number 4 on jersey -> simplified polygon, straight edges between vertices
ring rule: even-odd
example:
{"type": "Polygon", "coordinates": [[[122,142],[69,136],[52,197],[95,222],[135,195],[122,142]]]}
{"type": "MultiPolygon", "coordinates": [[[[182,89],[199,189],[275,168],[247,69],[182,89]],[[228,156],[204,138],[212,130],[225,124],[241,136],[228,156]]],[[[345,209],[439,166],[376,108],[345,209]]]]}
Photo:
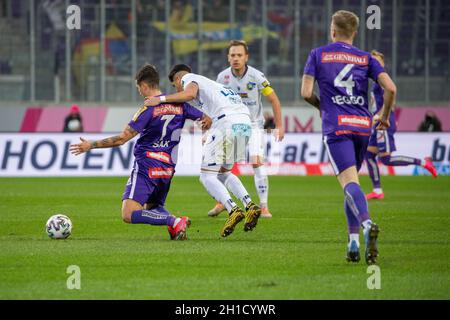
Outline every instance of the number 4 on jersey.
{"type": "Polygon", "coordinates": [[[341,87],[346,88],[347,95],[352,96],[353,96],[353,89],[355,85],[355,83],[353,80],[353,75],[351,74],[346,81],[344,79],[348,74],[354,66],[354,64],[347,64],[337,76],[334,81],[334,86],[337,87],[341,87]]]}

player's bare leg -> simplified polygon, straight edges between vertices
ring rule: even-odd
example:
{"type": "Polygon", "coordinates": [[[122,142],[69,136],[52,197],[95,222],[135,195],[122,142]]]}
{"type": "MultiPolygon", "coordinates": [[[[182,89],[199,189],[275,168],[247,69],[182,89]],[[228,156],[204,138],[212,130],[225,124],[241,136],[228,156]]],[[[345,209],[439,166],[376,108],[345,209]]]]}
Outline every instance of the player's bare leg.
{"type": "Polygon", "coordinates": [[[122,201],[122,220],[126,223],[132,224],[131,217],[133,212],[138,210],[142,210],[145,208],[139,203],[131,199],[127,199],[122,201]]]}
{"type": "Polygon", "coordinates": [[[365,258],[367,264],[375,264],[378,256],[377,242],[379,231],[378,226],[370,220],[367,201],[360,187],[356,166],[352,166],[341,173],[337,176],[339,182],[345,193],[346,209],[346,213],[349,226],[349,241],[347,249],[347,260],[350,261],[355,262],[359,261],[359,225],[362,225],[365,243],[365,258]]]}

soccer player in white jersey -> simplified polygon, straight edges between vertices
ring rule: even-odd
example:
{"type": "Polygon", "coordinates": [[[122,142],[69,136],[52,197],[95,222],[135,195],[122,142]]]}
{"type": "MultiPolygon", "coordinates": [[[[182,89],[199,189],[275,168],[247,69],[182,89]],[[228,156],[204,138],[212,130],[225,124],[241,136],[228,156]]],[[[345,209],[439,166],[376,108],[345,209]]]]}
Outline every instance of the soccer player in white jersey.
{"type": "Polygon", "coordinates": [[[189,65],[179,64],[173,67],[169,75],[169,80],[176,89],[177,93],[163,96],[146,98],[145,104],[151,106],[166,102],[187,102],[200,109],[213,119],[213,123],[206,136],[203,148],[200,180],[210,195],[217,201],[221,202],[228,212],[229,216],[221,232],[221,236],[225,237],[231,234],[238,223],[245,218],[244,231],[251,231],[256,225],[262,210],[251,199],[240,179],[230,172],[235,162],[246,160],[246,147],[251,136],[251,123],[248,108],[243,104],[239,95],[232,90],[214,81],[200,75],[192,74],[189,65]],[[228,190],[245,205],[245,214],[233,200],[228,190]]]}
{"type": "MultiPolygon", "coordinates": [[[[277,95],[267,79],[263,73],[247,64],[249,57],[249,50],[246,42],[241,40],[232,40],[229,45],[228,50],[228,61],[231,66],[219,73],[216,81],[238,93],[249,110],[252,124],[252,136],[249,142],[250,159],[254,169],[254,182],[260,201],[261,213],[261,217],[267,218],[271,218],[272,216],[268,208],[268,194],[269,188],[267,172],[264,163],[264,158],[265,144],[263,106],[261,96],[265,96],[272,106],[274,116],[276,141],[281,141],[284,137],[284,131],[282,123],[281,109],[281,105],[277,95]]],[[[213,217],[225,210],[224,206],[218,202],[213,209],[209,211],[208,215],[213,217]]]]}

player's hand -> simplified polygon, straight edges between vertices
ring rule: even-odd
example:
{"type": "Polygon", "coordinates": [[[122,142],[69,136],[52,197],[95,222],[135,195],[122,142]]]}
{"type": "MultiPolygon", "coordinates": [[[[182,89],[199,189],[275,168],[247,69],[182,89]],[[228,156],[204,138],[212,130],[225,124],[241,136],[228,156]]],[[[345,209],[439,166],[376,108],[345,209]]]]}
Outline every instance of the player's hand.
{"type": "Polygon", "coordinates": [[[205,130],[209,130],[212,124],[212,119],[208,116],[205,113],[204,115],[200,121],[201,127],[201,129],[205,131],[205,130]]]}
{"type": "Polygon", "coordinates": [[[379,114],[375,114],[373,117],[373,124],[374,126],[380,121],[381,117],[379,114]]]}
{"type": "Polygon", "coordinates": [[[81,137],[80,138],[81,142],[77,144],[74,144],[70,145],[69,149],[71,153],[77,156],[78,155],[86,152],[90,150],[92,146],[91,142],[81,137]]]}
{"type": "Polygon", "coordinates": [[[284,139],[285,131],[283,127],[281,125],[280,127],[276,127],[273,131],[274,137],[275,135],[275,141],[279,142],[283,140],[284,139]]]}
{"type": "Polygon", "coordinates": [[[145,106],[155,106],[161,103],[159,97],[147,97],[144,102],[145,106]]]}
{"type": "Polygon", "coordinates": [[[384,119],[380,117],[380,119],[378,121],[379,123],[377,127],[375,128],[378,130],[385,130],[389,128],[390,126],[390,124],[389,119],[384,119]]]}

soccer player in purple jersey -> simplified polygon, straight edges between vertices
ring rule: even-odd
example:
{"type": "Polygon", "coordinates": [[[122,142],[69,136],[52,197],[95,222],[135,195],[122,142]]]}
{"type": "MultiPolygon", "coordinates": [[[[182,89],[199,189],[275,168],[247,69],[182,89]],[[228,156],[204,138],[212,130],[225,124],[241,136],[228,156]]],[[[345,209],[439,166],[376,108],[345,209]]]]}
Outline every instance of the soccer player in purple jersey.
{"type": "MultiPolygon", "coordinates": [[[[95,148],[108,148],[122,145],[140,133],[139,137],[134,148],[135,163],[122,198],[122,217],[124,222],[135,224],[167,225],[171,240],[186,240],[186,228],[189,227],[190,221],[188,217],[176,217],[163,208],[175,170],[177,151],[173,149],[179,144],[180,132],[184,125],[186,119],[201,120],[202,129],[208,129],[211,124],[211,120],[208,116],[197,109],[185,103],[162,103],[155,106],[144,106],[137,111],[122,133],[102,140],[90,141],[80,138],[81,143],[71,145],[70,150],[73,154],[78,155],[95,148]]],[[[147,64],[136,74],[136,85],[141,97],[158,96],[162,94],[159,88],[159,75],[155,67],[147,64]]]]}
{"type": "Polygon", "coordinates": [[[330,30],[332,43],[312,50],[306,63],[302,82],[301,95],[309,103],[321,111],[323,140],[331,163],[345,196],[344,206],[347,219],[349,236],[347,248],[347,261],[356,262],[360,261],[359,244],[359,229],[362,225],[365,243],[365,259],[368,264],[374,264],[378,255],[377,243],[379,228],[370,218],[367,201],[359,183],[358,172],[364,159],[367,148],[372,125],[372,116],[368,109],[368,83],[370,78],[379,83],[385,91],[385,104],[380,114],[378,129],[385,129],[389,127],[389,118],[392,106],[396,93],[396,86],[380,64],[368,53],[353,46],[353,41],[359,25],[359,19],[353,12],[340,10],[333,15],[330,30]],[[320,100],[314,93],[314,83],[317,79],[320,90],[320,100]]]}
{"type": "MultiPolygon", "coordinates": [[[[406,156],[391,156],[392,152],[396,151],[396,147],[394,139],[394,134],[396,130],[395,114],[391,112],[390,121],[390,127],[386,130],[377,130],[373,127],[369,142],[369,146],[366,155],[367,164],[370,177],[373,187],[373,191],[366,195],[367,200],[374,199],[384,199],[384,194],[381,187],[380,175],[376,157],[386,166],[397,166],[420,165],[430,172],[433,177],[437,177],[437,171],[434,166],[430,157],[427,157],[423,160],[406,156]]],[[[375,83],[372,92],[373,106],[374,117],[378,117],[384,103],[384,90],[379,84],[375,83]]],[[[371,55],[385,68],[384,55],[376,50],[372,50],[371,55]]]]}

